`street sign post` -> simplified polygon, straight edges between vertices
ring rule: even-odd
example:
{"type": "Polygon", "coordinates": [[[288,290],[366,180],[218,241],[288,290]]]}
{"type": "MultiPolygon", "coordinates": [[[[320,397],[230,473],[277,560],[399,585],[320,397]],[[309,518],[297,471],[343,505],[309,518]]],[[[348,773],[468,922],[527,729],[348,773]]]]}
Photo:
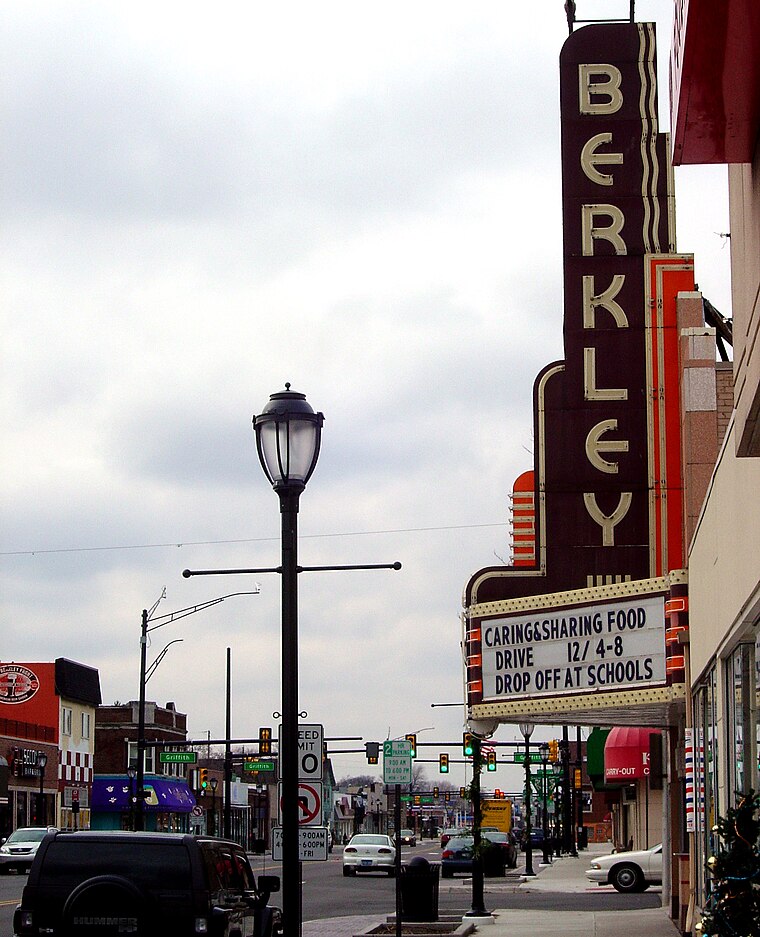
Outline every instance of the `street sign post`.
{"type": "MultiPolygon", "coordinates": [[[[328,859],[329,831],[326,827],[301,827],[299,831],[299,861],[323,861],[328,859]]],[[[272,860],[281,862],[282,856],[282,829],[275,826],[272,830],[272,860]]]]}
{"type": "Polygon", "coordinates": [[[383,779],[385,784],[407,784],[412,782],[412,769],[411,742],[407,740],[388,740],[383,743],[383,779]]]}

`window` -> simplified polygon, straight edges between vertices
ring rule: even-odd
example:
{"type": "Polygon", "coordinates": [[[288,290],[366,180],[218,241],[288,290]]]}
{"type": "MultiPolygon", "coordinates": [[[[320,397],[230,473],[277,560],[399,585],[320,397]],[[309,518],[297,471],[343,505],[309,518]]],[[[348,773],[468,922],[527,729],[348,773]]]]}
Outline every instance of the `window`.
{"type": "Polygon", "coordinates": [[[744,794],[754,783],[752,767],[753,745],[753,702],[754,648],[752,644],[744,643],[738,646],[725,662],[726,672],[726,695],[728,767],[728,779],[729,785],[727,802],[732,805],[736,803],[738,795],[744,794]]]}
{"type": "Polygon", "coordinates": [[[81,717],[81,737],[84,739],[89,739],[90,735],[90,714],[86,712],[82,712],[81,717]]]}
{"type": "Polygon", "coordinates": [[[72,708],[62,707],[62,720],[61,731],[63,736],[72,736],[72,708]]]}
{"type": "MultiPolygon", "coordinates": [[[[148,746],[145,751],[144,773],[154,773],[154,764],[155,748],[148,746]]],[[[138,749],[137,742],[128,742],[128,766],[138,767],[138,749]]]]}

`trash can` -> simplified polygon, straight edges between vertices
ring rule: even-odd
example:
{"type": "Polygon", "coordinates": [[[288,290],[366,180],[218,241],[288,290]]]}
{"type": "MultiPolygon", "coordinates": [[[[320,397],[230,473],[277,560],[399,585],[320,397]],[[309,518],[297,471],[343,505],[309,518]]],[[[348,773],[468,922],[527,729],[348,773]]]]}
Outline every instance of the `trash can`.
{"type": "Polygon", "coordinates": [[[430,922],[438,920],[439,864],[432,864],[422,856],[416,856],[408,864],[401,867],[400,889],[401,895],[401,920],[407,922],[430,922]]]}

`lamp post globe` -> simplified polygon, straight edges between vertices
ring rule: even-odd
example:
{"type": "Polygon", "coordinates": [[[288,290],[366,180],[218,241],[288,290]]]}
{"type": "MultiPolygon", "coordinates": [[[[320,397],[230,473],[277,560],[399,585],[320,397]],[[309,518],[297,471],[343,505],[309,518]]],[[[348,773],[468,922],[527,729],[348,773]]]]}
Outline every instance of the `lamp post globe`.
{"type": "Polygon", "coordinates": [[[290,490],[299,494],[304,488],[315,468],[321,446],[321,430],[324,419],[323,413],[315,413],[303,394],[290,390],[290,384],[286,383],[284,391],[274,393],[260,415],[253,417],[259,459],[265,474],[277,492],[290,490]]]}
{"type": "Polygon", "coordinates": [[[281,537],[282,697],[282,726],[279,750],[282,790],[282,884],[284,937],[298,937],[301,925],[301,906],[298,792],[299,782],[298,717],[298,599],[297,524],[299,498],[314,470],[320,451],[323,414],[314,412],[303,394],[293,391],[287,383],[284,390],[273,394],[261,414],[253,418],[258,456],[263,470],[280,500],[281,537]]]}

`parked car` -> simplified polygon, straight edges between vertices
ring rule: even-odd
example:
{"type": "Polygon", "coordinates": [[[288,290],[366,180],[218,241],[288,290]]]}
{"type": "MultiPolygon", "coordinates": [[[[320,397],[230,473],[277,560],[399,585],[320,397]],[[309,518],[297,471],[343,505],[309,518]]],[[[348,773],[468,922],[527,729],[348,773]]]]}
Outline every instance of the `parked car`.
{"type": "MultiPolygon", "coordinates": [[[[543,830],[540,828],[531,828],[530,835],[530,841],[532,849],[542,849],[544,839],[543,830]]],[[[521,849],[525,851],[527,844],[527,838],[526,831],[523,829],[521,837],[521,849]]]]}
{"type": "Polygon", "coordinates": [[[142,937],[163,933],[181,937],[199,934],[277,937],[282,933],[281,911],[268,905],[270,894],[280,889],[279,877],[260,875],[256,881],[245,852],[238,844],[219,839],[182,834],[142,833],[119,831],[49,832],[40,844],[13,920],[15,937],[35,937],[40,934],[97,937],[125,932],[142,937]]]}
{"type": "Polygon", "coordinates": [[[471,830],[467,828],[459,827],[457,828],[448,828],[443,830],[440,839],[441,848],[445,847],[451,838],[466,836],[471,835],[471,830]]]}
{"type": "Polygon", "coordinates": [[[416,835],[412,830],[408,829],[401,829],[400,832],[401,845],[406,845],[412,847],[416,847],[416,835]]]}
{"type": "MultiPolygon", "coordinates": [[[[481,832],[481,840],[483,848],[483,862],[484,874],[493,876],[505,874],[505,869],[517,867],[517,848],[512,836],[498,831],[481,832]]],[[[472,835],[452,837],[445,846],[441,858],[441,878],[450,878],[457,873],[471,873],[473,855],[474,839],[472,835]]]]}
{"type": "Polygon", "coordinates": [[[55,827],[27,827],[15,830],[7,839],[0,841],[0,872],[8,872],[12,870],[28,872],[41,842],[48,832],[55,830],[55,827]]]}
{"type": "Polygon", "coordinates": [[[506,833],[496,830],[493,831],[489,830],[485,831],[481,830],[481,837],[488,840],[503,851],[506,868],[516,868],[518,860],[518,850],[516,840],[512,833],[506,833]]]}
{"type": "Polygon", "coordinates": [[[659,844],[647,850],[618,852],[596,858],[591,862],[591,866],[585,873],[588,879],[601,885],[611,884],[619,892],[642,892],[651,885],[660,885],[662,881],[662,845],[659,844]]]}
{"type": "Polygon", "coordinates": [[[343,850],[343,876],[355,875],[361,871],[386,871],[390,877],[395,875],[395,844],[389,836],[381,834],[355,834],[343,850]]]}

